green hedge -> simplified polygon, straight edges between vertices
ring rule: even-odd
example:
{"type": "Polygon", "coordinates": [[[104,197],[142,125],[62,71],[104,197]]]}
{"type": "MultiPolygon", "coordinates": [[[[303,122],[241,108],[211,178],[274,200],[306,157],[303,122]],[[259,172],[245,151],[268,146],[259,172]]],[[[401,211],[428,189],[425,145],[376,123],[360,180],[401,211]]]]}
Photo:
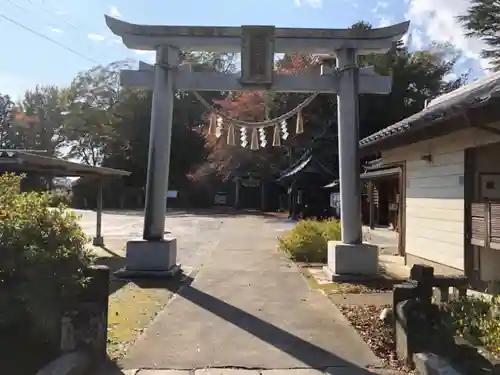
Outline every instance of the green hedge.
{"type": "Polygon", "coordinates": [[[278,238],[279,248],[285,252],[296,261],[313,263],[320,262],[325,263],[327,260],[327,247],[328,241],[341,239],[340,222],[332,220],[323,221],[309,220],[301,220],[296,224],[294,228],[278,238]]]}
{"type": "Polygon", "coordinates": [[[58,341],[57,334],[63,302],[69,300],[75,291],[79,290],[85,281],[83,270],[91,264],[91,257],[86,248],[87,239],[82,231],[75,214],[69,211],[62,205],[52,208],[49,194],[36,192],[20,193],[20,184],[23,177],[4,173],[0,178],[0,307],[0,328],[18,326],[27,327],[39,337],[46,338],[48,342],[58,341]]]}

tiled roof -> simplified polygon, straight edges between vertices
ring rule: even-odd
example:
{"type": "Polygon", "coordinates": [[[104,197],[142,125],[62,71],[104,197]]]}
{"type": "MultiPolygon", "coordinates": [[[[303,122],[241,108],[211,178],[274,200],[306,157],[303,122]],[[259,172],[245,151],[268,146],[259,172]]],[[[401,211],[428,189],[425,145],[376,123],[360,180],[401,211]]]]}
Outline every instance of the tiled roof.
{"type": "Polygon", "coordinates": [[[418,129],[420,125],[427,124],[451,114],[458,110],[463,110],[471,107],[485,104],[492,98],[500,96],[500,72],[496,72],[434,99],[430,101],[426,108],[419,112],[411,116],[385,128],[359,141],[360,148],[375,144],[380,141],[399,134],[418,129]]]}

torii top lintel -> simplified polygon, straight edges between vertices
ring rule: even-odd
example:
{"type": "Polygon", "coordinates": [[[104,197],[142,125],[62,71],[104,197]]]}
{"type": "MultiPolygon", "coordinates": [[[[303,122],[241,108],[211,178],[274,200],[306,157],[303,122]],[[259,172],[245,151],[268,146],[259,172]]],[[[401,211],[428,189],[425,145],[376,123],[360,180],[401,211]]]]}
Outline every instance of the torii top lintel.
{"type": "MultiPolygon", "coordinates": [[[[241,48],[242,27],[174,26],[144,25],[131,24],[106,15],[105,19],[108,27],[114,34],[122,38],[123,42],[128,48],[142,50],[155,50],[162,45],[170,45],[175,46],[185,51],[240,52],[241,48]]],[[[399,40],[407,31],[409,27],[409,21],[382,28],[370,29],[326,29],[304,28],[274,28],[274,52],[279,53],[310,53],[314,54],[329,53],[345,48],[351,48],[356,49],[358,54],[385,53],[391,48],[393,42],[399,40]]]]}

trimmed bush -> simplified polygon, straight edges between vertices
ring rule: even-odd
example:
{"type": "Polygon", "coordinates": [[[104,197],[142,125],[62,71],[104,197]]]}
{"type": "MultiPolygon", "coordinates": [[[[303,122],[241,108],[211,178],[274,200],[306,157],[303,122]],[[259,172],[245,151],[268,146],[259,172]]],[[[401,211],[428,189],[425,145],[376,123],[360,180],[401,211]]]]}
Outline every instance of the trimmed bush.
{"type": "Polygon", "coordinates": [[[65,304],[84,284],[83,270],[91,264],[91,257],[86,248],[87,239],[78,223],[77,216],[62,204],[55,208],[51,207],[49,194],[36,192],[20,193],[20,184],[23,177],[4,173],[0,178],[0,306],[0,329],[10,326],[30,327],[30,331],[50,343],[57,344],[60,319],[65,304]]]}
{"type": "Polygon", "coordinates": [[[329,220],[324,221],[308,220],[301,220],[296,224],[294,228],[278,238],[279,248],[290,256],[294,261],[313,263],[319,262],[326,263],[327,259],[327,247],[328,241],[339,240],[341,236],[340,225],[339,221],[329,220]]]}

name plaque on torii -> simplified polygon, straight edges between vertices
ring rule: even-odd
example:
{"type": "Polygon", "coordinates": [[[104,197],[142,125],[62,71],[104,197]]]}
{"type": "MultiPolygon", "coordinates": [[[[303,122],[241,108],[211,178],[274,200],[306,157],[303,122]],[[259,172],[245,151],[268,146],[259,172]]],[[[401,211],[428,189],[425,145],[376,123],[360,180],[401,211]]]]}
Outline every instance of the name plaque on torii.
{"type": "Polygon", "coordinates": [[[248,86],[252,85],[259,86],[270,86],[273,84],[274,68],[274,44],[275,26],[241,26],[242,33],[241,42],[241,75],[240,82],[242,86],[248,86]]]}

